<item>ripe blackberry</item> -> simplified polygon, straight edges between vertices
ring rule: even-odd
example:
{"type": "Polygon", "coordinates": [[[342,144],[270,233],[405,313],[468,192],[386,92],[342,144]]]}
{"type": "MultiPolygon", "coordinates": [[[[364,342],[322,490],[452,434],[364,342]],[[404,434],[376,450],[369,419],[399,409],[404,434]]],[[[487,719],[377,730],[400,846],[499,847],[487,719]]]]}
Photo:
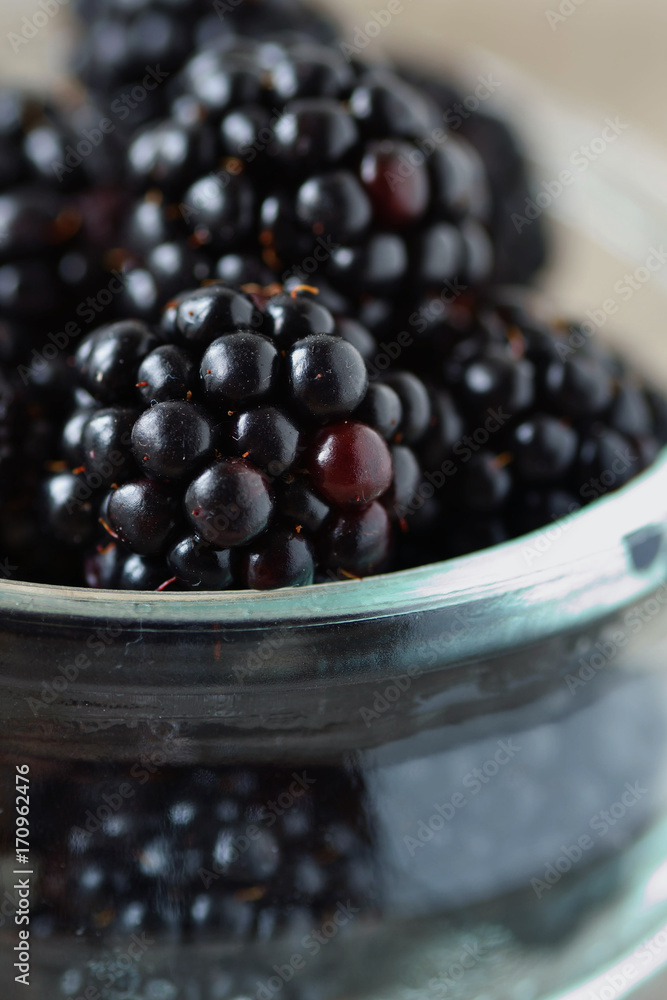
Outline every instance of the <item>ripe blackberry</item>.
{"type": "MultiPolygon", "coordinates": [[[[320,925],[343,898],[363,916],[374,913],[381,904],[364,785],[354,770],[322,765],[307,770],[270,766],[167,766],[155,763],[156,756],[131,765],[73,764],[64,777],[36,776],[36,808],[31,827],[31,845],[40,870],[33,897],[33,920],[43,934],[77,933],[90,941],[112,945],[133,933],[146,933],[162,941],[190,939],[232,944],[278,940],[287,932],[293,914],[302,914],[306,929],[320,925]]],[[[11,836],[7,824],[3,824],[2,843],[11,836]]]]}
{"type": "Polygon", "coordinates": [[[149,123],[132,136],[126,159],[126,174],[137,198],[127,214],[121,241],[127,278],[119,315],[155,319],[157,310],[171,295],[176,274],[193,285],[214,276],[238,282],[249,268],[266,280],[310,282],[314,273],[327,305],[377,328],[406,306],[415,290],[441,290],[447,282],[456,291],[486,283],[494,265],[494,249],[487,225],[493,212],[484,165],[472,146],[460,135],[443,130],[443,112],[432,99],[388,69],[348,65],[339,49],[282,35],[268,44],[251,37],[234,37],[196,53],[170,85],[171,116],[149,123]]]}
{"type": "MultiPolygon", "coordinates": [[[[400,359],[430,390],[430,420],[427,432],[414,447],[423,471],[421,484],[406,503],[405,492],[395,486],[393,508],[413,544],[424,534],[440,557],[460,555],[549,523],[568,506],[567,514],[625,484],[651,463],[666,440],[658,394],[652,392],[614,356],[580,337],[577,325],[537,318],[525,298],[501,290],[484,298],[463,297],[454,307],[430,313],[428,301],[423,304],[423,316],[434,316],[400,359]],[[572,498],[572,506],[563,504],[561,497],[572,498]],[[451,521],[463,528],[458,535],[451,521]],[[438,365],[442,375],[433,376],[438,365]]],[[[383,381],[399,392],[398,375],[389,370],[383,381]]],[[[411,475],[408,464],[403,461],[401,477],[407,482],[411,475]]]]}
{"type": "Polygon", "coordinates": [[[370,386],[366,363],[354,344],[337,333],[334,317],[305,290],[288,293],[251,286],[251,294],[220,283],[180,295],[168,305],[158,331],[134,319],[99,327],[79,344],[75,360],[79,405],[61,423],[60,449],[49,457],[59,464],[57,474],[43,483],[44,508],[53,533],[79,551],[81,572],[91,585],[113,587],[277,587],[310,584],[315,577],[360,576],[388,567],[396,518],[389,503],[395,468],[386,439],[405,439],[400,458],[414,470],[419,463],[406,444],[417,444],[431,425],[428,393],[416,376],[396,371],[392,384],[370,386]],[[363,412],[371,414],[379,430],[362,421],[363,412]]]}

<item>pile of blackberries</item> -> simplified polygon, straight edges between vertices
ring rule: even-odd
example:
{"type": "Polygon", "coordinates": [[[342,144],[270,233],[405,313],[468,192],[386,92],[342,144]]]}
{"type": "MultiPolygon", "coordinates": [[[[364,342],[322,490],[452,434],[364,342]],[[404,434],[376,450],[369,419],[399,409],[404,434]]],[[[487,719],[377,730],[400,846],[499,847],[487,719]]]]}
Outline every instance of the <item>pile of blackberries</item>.
{"type": "Polygon", "coordinates": [[[22,578],[101,587],[144,589],[260,589],[358,577],[464,554],[544,525],[624,483],[650,464],[666,437],[663,403],[620,363],[564,324],[543,325],[507,283],[528,283],[546,259],[540,223],[518,233],[511,220],[530,194],[525,159],[511,130],[445,81],[425,78],[410,69],[353,60],[334,26],[297,0],[176,0],[81,0],[79,7],[86,29],[75,61],[89,95],[66,107],[5,91],[0,94],[0,540],[22,578]]]}

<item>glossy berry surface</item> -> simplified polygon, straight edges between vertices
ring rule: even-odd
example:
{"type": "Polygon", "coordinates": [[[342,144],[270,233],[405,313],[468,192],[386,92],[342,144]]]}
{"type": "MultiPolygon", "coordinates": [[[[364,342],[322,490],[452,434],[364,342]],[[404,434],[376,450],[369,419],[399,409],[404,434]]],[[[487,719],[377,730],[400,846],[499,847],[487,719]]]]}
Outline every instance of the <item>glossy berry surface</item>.
{"type": "Polygon", "coordinates": [[[218,548],[226,548],[245,544],[263,532],[267,526],[273,512],[273,503],[268,480],[263,473],[246,461],[239,459],[227,459],[213,464],[191,483],[185,495],[185,504],[187,515],[195,532],[208,542],[218,548]]]}
{"type": "Polygon", "coordinates": [[[160,552],[176,526],[180,512],[178,503],[160,484],[148,479],[127,482],[111,493],[107,505],[107,513],[109,524],[122,543],[140,555],[153,555],[160,552]]]}
{"type": "Polygon", "coordinates": [[[213,440],[213,430],[205,411],[190,402],[170,401],[156,404],[144,412],[135,423],[132,430],[132,448],[136,463],[145,473],[160,479],[177,480],[185,478],[202,465],[212,450],[213,440]]]}
{"type": "Polygon", "coordinates": [[[314,580],[315,562],[311,544],[306,535],[280,528],[270,533],[259,547],[248,552],[244,557],[242,573],[245,584],[251,589],[274,589],[287,586],[299,586],[311,584],[314,580]]]}
{"type": "Polygon", "coordinates": [[[208,403],[224,410],[241,403],[248,404],[261,401],[271,394],[278,370],[278,350],[268,338],[249,332],[229,333],[213,342],[203,356],[200,371],[205,397],[208,403]]]}
{"type": "Polygon", "coordinates": [[[324,497],[339,506],[363,506],[382,496],[391,484],[393,472],[391,455],[383,438],[371,428],[354,420],[336,424],[316,434],[308,453],[307,462],[313,482],[324,497]]]}
{"type": "Polygon", "coordinates": [[[293,397],[306,416],[321,420],[335,420],[352,413],[363,400],[368,386],[368,376],[363,359],[357,350],[347,341],[320,334],[316,334],[296,343],[290,352],[288,361],[290,386],[293,397]]]}

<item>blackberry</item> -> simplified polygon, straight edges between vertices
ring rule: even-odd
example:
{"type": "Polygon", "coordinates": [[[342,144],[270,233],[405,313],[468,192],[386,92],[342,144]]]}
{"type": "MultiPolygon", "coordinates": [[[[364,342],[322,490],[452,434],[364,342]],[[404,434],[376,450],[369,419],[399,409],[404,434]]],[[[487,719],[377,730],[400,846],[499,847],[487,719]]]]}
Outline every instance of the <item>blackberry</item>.
{"type": "Polygon", "coordinates": [[[81,573],[92,586],[125,587],[271,588],[309,584],[318,576],[363,575],[387,567],[396,519],[389,501],[395,469],[386,439],[403,436],[402,464],[418,470],[418,461],[406,445],[423,438],[430,422],[429,394],[416,376],[398,372],[393,377],[396,391],[387,384],[370,386],[366,363],[354,344],[337,333],[334,317],[305,290],[288,293],[255,287],[251,294],[219,283],[179,295],[167,308],[157,331],[134,319],[99,327],[79,344],[75,360],[79,404],[61,423],[61,446],[49,456],[59,471],[43,485],[44,507],[52,532],[77,550],[81,573]],[[364,411],[370,413],[379,430],[360,419],[364,411]]]}
{"type": "Polygon", "coordinates": [[[136,198],[127,215],[121,240],[128,284],[119,314],[151,318],[172,292],[174,275],[182,263],[181,279],[194,284],[215,276],[235,282],[250,269],[261,280],[309,282],[314,273],[323,295],[326,285],[337,303],[333,311],[364,320],[363,308],[376,328],[413,294],[413,288],[440,290],[447,281],[455,288],[484,285],[494,266],[494,250],[488,228],[492,207],[484,164],[474,149],[462,136],[442,130],[443,112],[432,99],[388,69],[348,65],[339,49],[282,36],[268,44],[252,37],[237,37],[195,53],[171,85],[171,116],[149,123],[133,135],[126,157],[126,173],[136,198]],[[434,150],[430,136],[437,131],[444,137],[434,150]],[[379,316],[376,299],[385,301],[379,316]]]}

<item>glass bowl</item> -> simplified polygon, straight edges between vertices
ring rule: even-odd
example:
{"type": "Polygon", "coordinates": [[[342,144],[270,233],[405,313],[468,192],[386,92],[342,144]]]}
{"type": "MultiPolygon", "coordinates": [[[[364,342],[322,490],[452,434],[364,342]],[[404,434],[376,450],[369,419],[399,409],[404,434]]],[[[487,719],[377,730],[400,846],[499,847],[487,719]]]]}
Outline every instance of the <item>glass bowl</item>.
{"type": "MultiPolygon", "coordinates": [[[[370,579],[264,594],[135,594],[70,590],[11,581],[0,582],[0,778],[3,788],[0,834],[2,997],[24,997],[23,965],[37,997],[95,1000],[362,1000],[607,1000],[632,994],[667,966],[667,676],[664,668],[667,592],[667,454],[632,484],[542,531],[464,558],[370,579]]],[[[569,288],[567,265],[586,260],[592,296],[625,265],[593,211],[572,210],[578,191],[549,206],[565,266],[552,280],[569,288]]],[[[663,208],[634,201],[632,184],[620,175],[591,182],[585,204],[633,205],[630,247],[641,248],[640,219],[650,232],[663,208]]],[[[646,330],[644,307],[636,300],[621,326],[638,340],[646,330]]],[[[554,109],[540,98],[541,129],[554,140],[554,109]]],[[[553,149],[537,165],[547,179],[557,160],[553,149]]],[[[570,137],[580,120],[564,117],[563,136],[570,137]]]]}

